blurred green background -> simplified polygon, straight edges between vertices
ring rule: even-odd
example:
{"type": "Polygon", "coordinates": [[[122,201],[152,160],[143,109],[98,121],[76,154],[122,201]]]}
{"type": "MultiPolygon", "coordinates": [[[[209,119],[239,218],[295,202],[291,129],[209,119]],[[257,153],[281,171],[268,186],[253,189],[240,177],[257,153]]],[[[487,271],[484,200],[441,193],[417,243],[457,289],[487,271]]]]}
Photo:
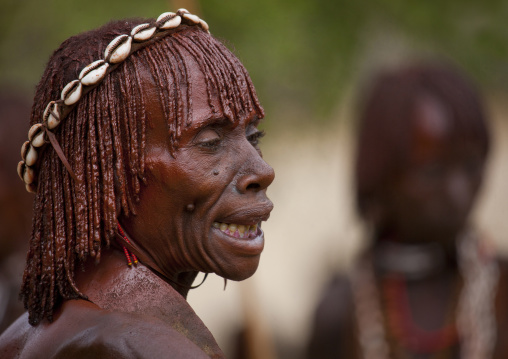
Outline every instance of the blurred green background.
{"type": "Polygon", "coordinates": [[[52,50],[69,36],[98,26],[110,20],[128,17],[154,17],[164,11],[185,7],[203,17],[211,26],[212,34],[223,39],[233,48],[249,70],[270,118],[277,118],[277,123],[319,123],[330,118],[335,105],[365,68],[370,68],[373,61],[381,63],[397,56],[436,56],[448,59],[458,64],[485,87],[505,91],[508,86],[508,25],[508,2],[500,0],[434,0],[420,1],[386,0],[375,1],[365,0],[261,0],[253,1],[231,0],[182,0],[178,1],[158,0],[129,1],[111,0],[0,0],[0,84],[31,93],[52,50]]]}

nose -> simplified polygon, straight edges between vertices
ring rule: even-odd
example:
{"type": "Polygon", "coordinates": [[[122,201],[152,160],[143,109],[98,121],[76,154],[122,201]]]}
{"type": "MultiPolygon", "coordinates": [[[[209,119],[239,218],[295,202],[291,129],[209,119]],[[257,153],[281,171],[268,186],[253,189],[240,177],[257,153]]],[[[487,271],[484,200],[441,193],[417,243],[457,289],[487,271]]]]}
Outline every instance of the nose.
{"type": "Polygon", "coordinates": [[[273,182],[275,175],[273,168],[267,163],[264,160],[256,150],[249,144],[252,150],[249,153],[238,174],[238,178],[236,184],[237,189],[240,193],[257,192],[264,190],[273,182]]]}

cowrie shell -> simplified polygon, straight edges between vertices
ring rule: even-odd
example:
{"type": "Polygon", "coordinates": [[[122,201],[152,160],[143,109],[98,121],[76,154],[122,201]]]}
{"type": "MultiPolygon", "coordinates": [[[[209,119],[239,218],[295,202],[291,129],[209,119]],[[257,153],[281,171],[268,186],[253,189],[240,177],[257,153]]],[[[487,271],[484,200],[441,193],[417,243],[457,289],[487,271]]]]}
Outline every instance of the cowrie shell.
{"type": "Polygon", "coordinates": [[[167,12],[162,14],[161,14],[157,20],[157,24],[161,24],[158,27],[163,30],[171,29],[174,28],[178,27],[181,23],[181,17],[172,12],[167,12]]]}
{"type": "Polygon", "coordinates": [[[45,135],[44,131],[41,131],[40,133],[33,138],[31,142],[33,147],[42,147],[45,143],[45,135]]]}
{"type": "Polygon", "coordinates": [[[82,86],[79,80],[74,80],[67,84],[62,91],[61,96],[61,98],[67,106],[72,105],[76,103],[80,99],[82,92],[82,86]]]}
{"type": "Polygon", "coordinates": [[[26,183],[24,184],[30,184],[34,182],[35,178],[35,171],[31,168],[26,165],[23,161],[19,161],[17,169],[19,177],[26,183]]]}
{"type": "Polygon", "coordinates": [[[209,32],[209,26],[206,21],[205,21],[201,19],[199,21],[199,25],[200,25],[202,29],[208,32],[209,32]]]}
{"type": "Polygon", "coordinates": [[[30,129],[28,134],[28,138],[33,147],[41,147],[44,143],[44,129],[42,123],[37,123],[39,124],[34,124],[30,129]]]}
{"type": "Polygon", "coordinates": [[[35,148],[31,145],[29,141],[25,141],[22,146],[21,149],[21,156],[25,164],[29,166],[33,166],[36,163],[37,159],[37,152],[35,148]]]}
{"type": "Polygon", "coordinates": [[[35,178],[35,171],[31,168],[25,164],[24,167],[23,176],[23,180],[25,183],[26,184],[30,184],[34,182],[35,178]]]}
{"type": "Polygon", "coordinates": [[[28,166],[32,166],[36,163],[38,155],[36,150],[34,147],[30,145],[27,156],[26,157],[25,162],[28,166]]]}
{"type": "Polygon", "coordinates": [[[177,10],[177,14],[181,15],[184,14],[190,14],[190,12],[188,10],[184,8],[181,8],[177,10]]]}
{"type": "MultiPolygon", "coordinates": [[[[60,115],[61,115],[59,106],[55,101],[51,101],[47,106],[44,112],[43,117],[43,121],[50,130],[55,128],[59,125],[60,121],[60,115]]],[[[77,81],[80,82],[77,80],[73,81],[73,82],[77,81]]],[[[81,88],[81,84],[79,84],[80,86],[81,88]]]]}
{"type": "Polygon", "coordinates": [[[25,184],[26,190],[31,193],[37,193],[37,188],[35,184],[33,183],[29,184],[25,184]]]}
{"type": "Polygon", "coordinates": [[[196,25],[200,23],[200,18],[196,15],[194,15],[189,13],[185,13],[181,16],[185,19],[188,20],[191,24],[196,25]]]}
{"type": "Polygon", "coordinates": [[[80,73],[79,78],[82,84],[87,86],[94,85],[101,81],[104,77],[109,66],[109,64],[104,62],[104,60],[97,60],[84,68],[80,73]]]}
{"type": "Polygon", "coordinates": [[[154,34],[157,28],[155,26],[148,24],[142,24],[133,28],[131,32],[131,35],[135,41],[145,41],[151,38],[154,34]]]}
{"type": "Polygon", "coordinates": [[[17,171],[18,175],[23,182],[23,176],[25,164],[24,161],[20,161],[17,166],[17,171]]]}
{"type": "Polygon", "coordinates": [[[164,13],[163,13],[158,17],[156,21],[157,23],[166,21],[176,16],[176,13],[172,12],[166,12],[164,13]]]}
{"type": "Polygon", "coordinates": [[[29,147],[30,143],[29,141],[25,141],[22,146],[21,149],[21,157],[26,163],[26,160],[25,160],[29,147]]]}
{"type": "Polygon", "coordinates": [[[130,54],[132,39],[129,35],[120,35],[110,42],[105,51],[105,60],[111,63],[119,63],[125,60],[128,56],[130,54]]]}

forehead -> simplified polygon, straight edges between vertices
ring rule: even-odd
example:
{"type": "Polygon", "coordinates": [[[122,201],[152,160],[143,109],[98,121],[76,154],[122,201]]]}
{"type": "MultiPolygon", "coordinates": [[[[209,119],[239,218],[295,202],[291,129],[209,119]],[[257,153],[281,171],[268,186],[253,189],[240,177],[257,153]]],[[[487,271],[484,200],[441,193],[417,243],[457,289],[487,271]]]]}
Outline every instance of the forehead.
{"type": "Polygon", "coordinates": [[[420,147],[426,148],[434,146],[438,142],[443,142],[450,139],[452,132],[452,128],[451,115],[443,103],[430,96],[423,96],[415,102],[412,121],[412,137],[413,149],[417,144],[420,147]]]}
{"type": "Polygon", "coordinates": [[[443,102],[431,96],[422,96],[415,104],[412,127],[412,139],[409,154],[410,160],[417,161],[423,161],[447,158],[451,160],[461,157],[468,156],[479,152],[479,144],[463,131],[460,130],[460,125],[453,118],[454,115],[451,108],[446,106],[443,102]]]}
{"type": "Polygon", "coordinates": [[[193,58],[186,54],[186,68],[182,69],[185,73],[178,77],[166,78],[162,81],[154,78],[153,71],[147,66],[139,66],[139,73],[144,110],[146,112],[148,124],[147,129],[147,140],[150,140],[151,134],[167,135],[168,131],[178,131],[176,127],[180,127],[180,131],[188,127],[186,123],[188,118],[192,127],[218,114],[213,114],[211,104],[220,109],[218,96],[212,93],[209,99],[204,75],[193,58]]]}
{"type": "MultiPolygon", "coordinates": [[[[138,66],[138,71],[143,99],[143,110],[147,116],[147,124],[146,137],[148,146],[152,143],[159,143],[177,140],[177,143],[193,135],[202,128],[213,123],[228,123],[234,127],[242,123],[246,125],[251,124],[257,126],[260,117],[254,108],[250,113],[244,113],[241,118],[236,118],[232,121],[226,120],[222,106],[228,106],[228,103],[221,103],[215,84],[210,79],[215,74],[208,74],[208,80],[195,58],[186,51],[182,51],[185,69],[175,65],[169,61],[161,66],[172,66],[177,68],[171,70],[177,76],[165,76],[163,81],[157,77],[158,73],[151,67],[144,63],[138,66]]],[[[243,96],[252,96],[249,92],[244,90],[243,96]]]]}

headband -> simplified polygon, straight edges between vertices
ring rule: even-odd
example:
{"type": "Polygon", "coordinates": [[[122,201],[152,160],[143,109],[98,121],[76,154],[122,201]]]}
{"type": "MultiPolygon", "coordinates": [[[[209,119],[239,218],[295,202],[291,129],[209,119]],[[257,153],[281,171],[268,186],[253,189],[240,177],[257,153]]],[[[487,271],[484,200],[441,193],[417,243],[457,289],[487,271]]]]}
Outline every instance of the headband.
{"type": "Polygon", "coordinates": [[[45,147],[47,143],[51,143],[57,154],[73,178],[78,181],[71,168],[53,132],[72,110],[83,96],[101,83],[107,74],[113,71],[130,55],[148,44],[149,40],[168,35],[169,31],[176,28],[182,24],[199,26],[205,31],[209,32],[208,24],[197,16],[190,13],[185,9],[179,9],[176,13],[168,12],[161,14],[154,23],[146,23],[135,26],[130,33],[118,36],[109,43],[104,53],[104,58],[93,62],[81,70],[78,79],[70,82],[62,89],[60,99],[49,102],[43,114],[41,122],[33,125],[28,132],[28,140],[21,146],[21,153],[22,161],[18,162],[17,171],[19,176],[24,183],[28,192],[36,193],[37,187],[37,178],[36,167],[40,151],[45,147]]]}

